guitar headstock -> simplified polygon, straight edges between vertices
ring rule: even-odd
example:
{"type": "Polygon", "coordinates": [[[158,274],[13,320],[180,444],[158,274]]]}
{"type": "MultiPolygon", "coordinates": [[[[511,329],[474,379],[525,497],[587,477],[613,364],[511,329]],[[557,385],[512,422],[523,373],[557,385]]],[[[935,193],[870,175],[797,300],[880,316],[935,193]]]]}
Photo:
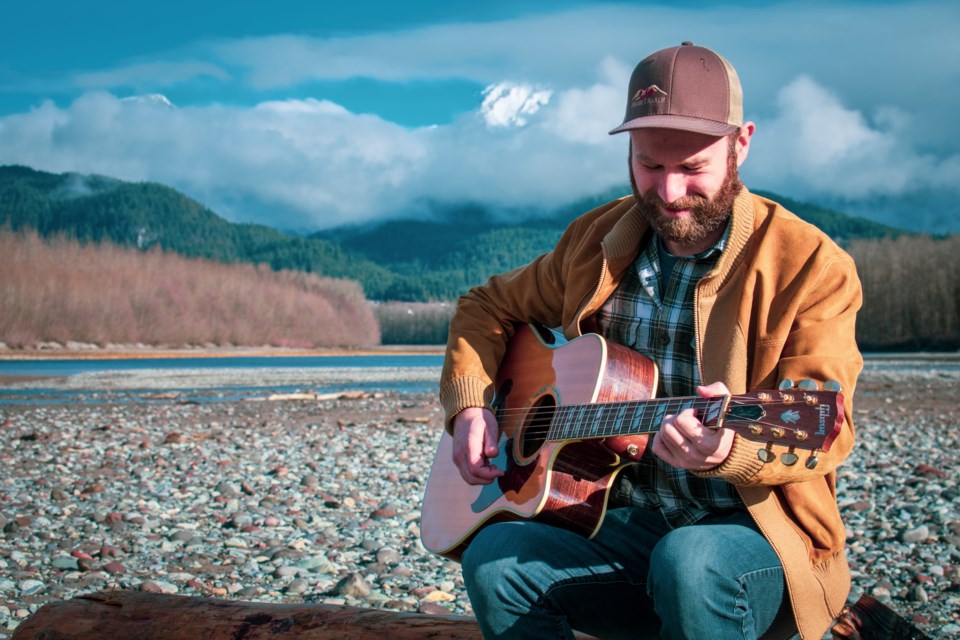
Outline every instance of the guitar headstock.
{"type": "Polygon", "coordinates": [[[788,451],[781,453],[779,457],[783,465],[791,466],[799,460],[796,449],[812,451],[804,463],[811,470],[818,464],[817,452],[828,450],[839,433],[844,421],[843,396],[839,390],[818,390],[816,384],[805,380],[796,386],[788,379],[778,390],[761,390],[733,396],[727,406],[722,426],[730,428],[750,440],[765,443],[766,447],[758,450],[758,458],[765,463],[774,462],[778,456],[772,449],[773,445],[781,445],[789,447],[788,451]]]}

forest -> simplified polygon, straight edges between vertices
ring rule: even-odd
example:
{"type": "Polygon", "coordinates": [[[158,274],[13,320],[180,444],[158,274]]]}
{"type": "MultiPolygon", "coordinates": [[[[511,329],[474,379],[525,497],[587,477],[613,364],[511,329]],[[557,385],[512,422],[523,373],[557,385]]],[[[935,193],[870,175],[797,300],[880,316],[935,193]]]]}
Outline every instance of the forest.
{"type": "MultiPolygon", "coordinates": [[[[344,344],[442,344],[455,298],[491,275],[519,266],[551,248],[573,216],[622,194],[614,190],[548,212],[524,212],[517,223],[515,212],[492,211],[470,204],[452,205],[435,219],[394,219],[375,224],[326,230],[307,237],[291,235],[266,226],[228,222],[203,205],[169,187],[153,183],[131,183],[100,176],[45,173],[18,165],[0,167],[0,233],[5,246],[0,257],[0,341],[10,346],[65,339],[97,343],[108,342],[331,345],[338,339],[344,344]],[[163,306],[144,313],[150,294],[164,301],[182,301],[190,287],[162,280],[180,267],[157,267],[163,255],[190,261],[189,272],[236,280],[250,277],[261,305],[238,299],[219,306],[221,317],[215,323],[201,306],[180,308],[181,318],[194,317],[193,327],[218,326],[216,331],[174,334],[172,328],[184,323],[171,319],[163,306]],[[369,319],[353,323],[363,336],[318,329],[338,324],[328,313],[295,302],[298,285],[314,292],[307,300],[330,296],[332,310],[349,298],[347,317],[360,299],[369,307],[369,319]],[[269,304],[293,316],[323,318],[321,323],[267,330],[269,322],[255,314],[272,295],[287,302],[269,304]],[[79,301],[99,299],[99,306],[119,305],[114,314],[95,320],[79,301]],[[49,264],[61,263],[59,270],[40,271],[38,259],[10,263],[18,255],[38,256],[49,246],[49,264]],[[237,324],[259,322],[259,333],[248,326],[228,330],[220,323],[232,316],[237,324]],[[102,274],[82,282],[92,260],[106,265],[102,274]],[[73,320],[63,312],[69,298],[77,311],[73,320]],[[130,318],[138,318],[151,327],[133,330],[130,318]],[[115,275],[111,271],[140,272],[115,275]]],[[[932,237],[908,232],[761,191],[825,231],[855,258],[866,298],[858,322],[858,339],[864,350],[960,349],[960,236],[932,237]]],[[[213,286],[208,295],[225,295],[213,286]]]]}

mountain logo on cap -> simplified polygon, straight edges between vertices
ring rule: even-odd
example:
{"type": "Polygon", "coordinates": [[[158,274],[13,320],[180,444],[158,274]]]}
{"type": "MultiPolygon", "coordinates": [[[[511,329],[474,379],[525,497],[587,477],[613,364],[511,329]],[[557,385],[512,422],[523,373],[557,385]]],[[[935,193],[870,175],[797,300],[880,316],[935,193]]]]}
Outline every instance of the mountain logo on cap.
{"type": "Polygon", "coordinates": [[[666,97],[667,93],[654,84],[646,88],[641,88],[636,91],[631,100],[632,104],[635,105],[645,100],[656,97],[666,97]]]}

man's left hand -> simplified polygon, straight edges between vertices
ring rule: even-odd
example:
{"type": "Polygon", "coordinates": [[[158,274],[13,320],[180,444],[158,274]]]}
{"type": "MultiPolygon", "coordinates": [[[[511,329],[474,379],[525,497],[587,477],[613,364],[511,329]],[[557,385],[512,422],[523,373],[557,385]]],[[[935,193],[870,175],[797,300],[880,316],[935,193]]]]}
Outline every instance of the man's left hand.
{"type": "MultiPolygon", "coordinates": [[[[712,429],[703,425],[698,418],[696,409],[684,409],[679,415],[667,415],[653,441],[653,452],[660,458],[674,467],[697,471],[704,471],[721,464],[728,456],[732,446],[735,434],[732,430],[724,428],[712,429]]],[[[723,382],[715,383],[697,388],[698,394],[706,398],[731,394],[723,382]]]]}

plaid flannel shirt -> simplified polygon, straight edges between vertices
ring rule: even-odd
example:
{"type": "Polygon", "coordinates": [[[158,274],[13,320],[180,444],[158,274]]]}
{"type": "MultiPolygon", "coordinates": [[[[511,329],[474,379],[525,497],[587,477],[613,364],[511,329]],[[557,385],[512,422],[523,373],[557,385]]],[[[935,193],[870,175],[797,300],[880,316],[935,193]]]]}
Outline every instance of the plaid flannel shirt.
{"type": "MultiPolygon", "coordinates": [[[[702,253],[686,257],[670,257],[655,234],[639,255],[614,293],[598,313],[597,318],[602,335],[611,341],[625,345],[652,359],[659,368],[658,397],[694,396],[701,381],[697,364],[694,319],[694,290],[697,283],[716,263],[728,240],[729,227],[717,244],[702,253]],[[670,273],[662,277],[661,266],[671,266],[670,273]]],[[[648,448],[639,462],[624,469],[614,495],[615,502],[660,510],[667,522],[674,527],[691,524],[711,513],[745,508],[734,486],[718,478],[705,479],[665,463],[648,448]]]]}

